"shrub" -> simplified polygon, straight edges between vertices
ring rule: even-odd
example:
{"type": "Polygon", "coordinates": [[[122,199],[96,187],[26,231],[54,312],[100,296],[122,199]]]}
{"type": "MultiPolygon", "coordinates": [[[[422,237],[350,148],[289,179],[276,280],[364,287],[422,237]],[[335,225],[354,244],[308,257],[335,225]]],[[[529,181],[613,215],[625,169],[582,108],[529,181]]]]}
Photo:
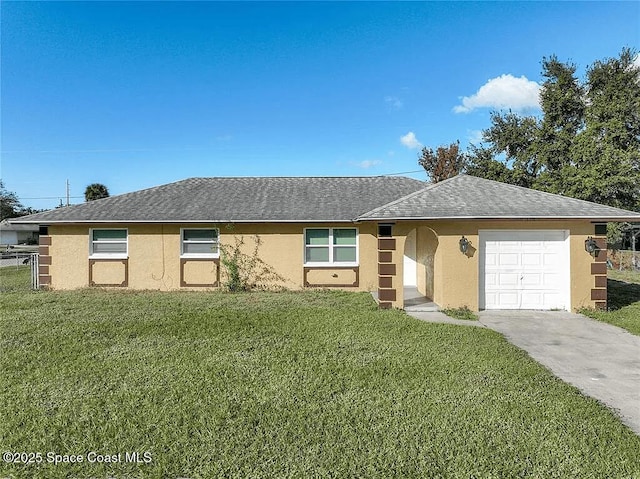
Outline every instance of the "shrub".
{"type": "Polygon", "coordinates": [[[466,306],[459,308],[449,308],[441,310],[446,315],[455,319],[468,320],[479,320],[478,316],[466,306]]]}
{"type": "Polygon", "coordinates": [[[259,256],[259,249],[262,243],[258,235],[253,235],[254,246],[250,255],[245,252],[245,241],[243,236],[234,236],[234,245],[220,245],[220,254],[223,271],[223,285],[229,292],[242,292],[262,290],[284,290],[285,279],[276,272],[274,268],[262,260],[259,256]]]}

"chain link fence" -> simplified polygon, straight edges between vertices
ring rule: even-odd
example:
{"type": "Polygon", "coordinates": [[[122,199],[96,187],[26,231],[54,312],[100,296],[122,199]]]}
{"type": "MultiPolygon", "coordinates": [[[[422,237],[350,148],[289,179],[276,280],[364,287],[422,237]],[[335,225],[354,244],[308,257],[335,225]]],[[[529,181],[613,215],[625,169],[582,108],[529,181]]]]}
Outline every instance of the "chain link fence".
{"type": "MultiPolygon", "coordinates": [[[[29,249],[20,249],[8,248],[0,254],[0,268],[6,269],[10,271],[15,270],[17,275],[12,275],[13,281],[17,281],[24,282],[19,278],[27,279],[26,270],[30,270],[28,276],[31,289],[39,289],[39,254],[29,249]],[[25,271],[25,274],[18,274],[17,271],[25,271]]],[[[30,287],[26,283],[21,287],[26,288],[30,287]]]]}
{"type": "Polygon", "coordinates": [[[640,271],[640,251],[614,250],[609,250],[607,258],[608,268],[623,271],[640,271]]]}

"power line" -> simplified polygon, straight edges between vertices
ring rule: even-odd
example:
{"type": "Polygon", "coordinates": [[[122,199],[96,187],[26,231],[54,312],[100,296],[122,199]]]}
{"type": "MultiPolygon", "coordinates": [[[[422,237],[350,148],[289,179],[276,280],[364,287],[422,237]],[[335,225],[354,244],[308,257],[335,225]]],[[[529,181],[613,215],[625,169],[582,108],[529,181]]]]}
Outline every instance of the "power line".
{"type": "MultiPolygon", "coordinates": [[[[56,199],[61,199],[66,198],[66,195],[58,195],[60,196],[42,197],[20,197],[20,200],[28,200],[26,199],[33,200],[56,199]]],[[[84,198],[84,196],[69,196],[69,198],[84,198]]]]}
{"type": "Polygon", "coordinates": [[[412,171],[409,171],[393,173],[388,173],[380,175],[378,176],[389,176],[400,175],[404,174],[417,173],[424,172],[424,170],[416,170],[412,171]]]}

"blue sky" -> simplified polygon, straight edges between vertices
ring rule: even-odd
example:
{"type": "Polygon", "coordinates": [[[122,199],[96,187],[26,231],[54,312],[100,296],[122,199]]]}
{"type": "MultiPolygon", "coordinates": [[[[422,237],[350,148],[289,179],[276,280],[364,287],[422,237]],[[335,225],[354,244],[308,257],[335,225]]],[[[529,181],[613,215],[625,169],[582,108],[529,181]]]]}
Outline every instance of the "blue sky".
{"type": "MultiPolygon", "coordinates": [[[[66,3],[2,2],[1,175],[7,189],[16,192],[25,206],[53,208],[65,194],[65,181],[70,180],[72,202],[81,202],[85,186],[94,182],[104,183],[113,195],[195,176],[322,176],[377,175],[420,170],[416,160],[421,145],[433,147],[459,140],[464,148],[489,126],[489,112],[502,107],[536,115],[542,57],[556,54],[560,60],[576,62],[580,76],[591,62],[617,56],[623,47],[639,48],[640,42],[640,2],[596,2],[270,3],[72,2],[66,3]]],[[[424,171],[406,175],[425,180],[424,171]]]]}

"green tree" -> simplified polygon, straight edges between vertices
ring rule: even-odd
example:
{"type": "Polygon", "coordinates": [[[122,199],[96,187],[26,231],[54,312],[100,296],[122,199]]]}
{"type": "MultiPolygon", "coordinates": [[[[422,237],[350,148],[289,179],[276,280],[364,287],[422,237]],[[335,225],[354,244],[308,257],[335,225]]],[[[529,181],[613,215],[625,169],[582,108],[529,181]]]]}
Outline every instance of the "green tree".
{"type": "Polygon", "coordinates": [[[99,199],[105,198],[110,196],[107,188],[105,185],[98,183],[94,183],[87,186],[84,194],[86,202],[93,201],[99,199]]]}
{"type": "Polygon", "coordinates": [[[435,152],[430,148],[424,147],[421,152],[418,163],[423,167],[429,176],[432,183],[436,183],[458,175],[464,167],[466,159],[464,153],[460,152],[459,140],[447,146],[441,146],[437,148],[435,152]]]}
{"type": "Polygon", "coordinates": [[[584,128],[585,102],[585,90],[576,77],[576,66],[572,64],[565,64],[559,61],[556,56],[543,59],[543,70],[542,74],[545,79],[541,90],[540,99],[542,115],[535,141],[535,148],[540,169],[532,185],[537,189],[563,194],[567,194],[566,187],[568,180],[574,176],[576,171],[576,166],[573,156],[577,134],[584,128]]]}
{"type": "Polygon", "coordinates": [[[640,67],[634,64],[635,53],[628,49],[624,49],[619,58],[597,61],[587,69],[587,86],[585,116],[585,128],[576,135],[573,152],[573,156],[577,169],[568,193],[572,196],[624,208],[640,208],[640,67]]]}
{"type": "Polygon", "coordinates": [[[536,151],[536,143],[539,131],[537,118],[530,116],[522,117],[510,111],[505,113],[493,112],[491,116],[492,126],[483,132],[483,140],[490,144],[489,151],[495,158],[502,158],[504,164],[512,170],[511,177],[511,183],[525,187],[532,187],[540,169],[536,151]]]}
{"type": "Polygon", "coordinates": [[[518,184],[515,179],[514,170],[509,168],[506,163],[495,159],[491,149],[473,145],[469,149],[470,153],[468,157],[470,159],[465,166],[464,172],[470,175],[502,182],[510,184],[518,184]]]}
{"type": "Polygon", "coordinates": [[[2,180],[0,180],[0,221],[25,215],[21,213],[24,209],[17,196],[14,192],[11,192],[6,189],[2,180]]]}
{"type": "Polygon", "coordinates": [[[635,52],[624,48],[618,58],[597,61],[587,69],[586,79],[581,83],[576,76],[576,65],[561,62],[554,56],[542,60],[544,82],[540,94],[542,114],[540,118],[519,115],[512,112],[494,112],[491,116],[491,126],[483,132],[484,146],[470,148],[466,173],[614,206],[632,209],[640,209],[640,67],[634,64],[635,52]]]}

